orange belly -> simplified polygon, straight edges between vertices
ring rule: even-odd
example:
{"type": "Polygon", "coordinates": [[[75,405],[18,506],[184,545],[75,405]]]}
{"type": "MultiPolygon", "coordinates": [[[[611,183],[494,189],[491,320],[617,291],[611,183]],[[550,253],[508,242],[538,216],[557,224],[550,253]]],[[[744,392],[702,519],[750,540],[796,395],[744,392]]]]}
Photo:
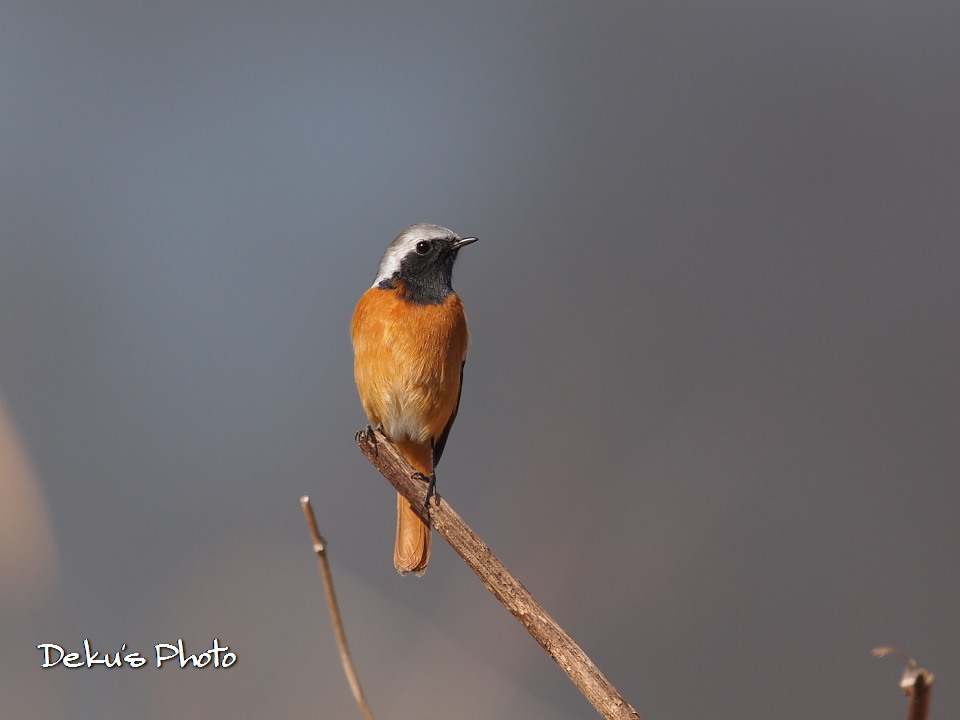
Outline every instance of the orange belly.
{"type": "MultiPolygon", "coordinates": [[[[402,300],[396,290],[371,288],[361,298],[356,308],[351,326],[355,355],[355,379],[366,415],[373,425],[382,425],[388,436],[398,444],[427,445],[441,435],[457,405],[460,390],[461,368],[467,352],[468,335],[463,306],[457,294],[450,294],[442,304],[422,305],[402,300]]],[[[430,475],[433,468],[416,467],[420,471],[430,475]]]]}

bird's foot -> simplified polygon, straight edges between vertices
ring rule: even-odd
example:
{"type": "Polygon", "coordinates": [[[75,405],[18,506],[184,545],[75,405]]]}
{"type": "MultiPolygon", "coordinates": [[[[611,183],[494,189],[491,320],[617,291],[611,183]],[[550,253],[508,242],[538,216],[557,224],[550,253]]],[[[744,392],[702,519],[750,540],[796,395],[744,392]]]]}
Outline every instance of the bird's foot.
{"type": "Polygon", "coordinates": [[[368,438],[374,447],[374,453],[375,457],[379,457],[379,442],[376,435],[376,430],[382,431],[383,431],[382,425],[378,425],[375,430],[370,424],[367,424],[365,429],[359,430],[355,435],[355,441],[359,443],[362,438],[368,438]]]}
{"type": "Polygon", "coordinates": [[[420,511],[422,517],[427,511],[432,497],[434,501],[435,506],[439,506],[441,501],[441,497],[436,489],[436,476],[434,472],[430,477],[420,472],[415,472],[412,476],[412,478],[423,481],[427,483],[427,489],[423,505],[420,511]]]}

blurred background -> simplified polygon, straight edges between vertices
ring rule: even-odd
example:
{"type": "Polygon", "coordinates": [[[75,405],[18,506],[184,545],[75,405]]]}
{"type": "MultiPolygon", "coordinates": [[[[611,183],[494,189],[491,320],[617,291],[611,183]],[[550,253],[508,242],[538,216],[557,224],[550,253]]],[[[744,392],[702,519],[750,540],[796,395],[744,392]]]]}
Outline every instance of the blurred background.
{"type": "Polygon", "coordinates": [[[365,423],[353,383],[348,321],[386,246],[406,223],[430,221],[482,239],[461,254],[454,285],[467,304],[473,339],[459,416],[440,468],[440,490],[646,718],[902,718],[898,663],[869,656],[877,644],[902,648],[935,673],[932,718],[960,716],[960,484],[960,50],[960,4],[888,2],[483,3],[145,2],[7,0],[0,29],[0,209],[0,695],[4,717],[46,720],[132,717],[347,718],[358,716],[342,673],[298,497],[310,494],[328,545],[351,646],[375,715],[385,718],[592,718],[588,702],[440,539],[424,578],[400,578],[391,567],[395,495],[356,449],[352,434],[365,423]],[[40,642],[82,652],[85,637],[100,652],[141,651],[182,638],[189,653],[227,644],[240,658],[231,669],[41,669],[40,642]]]}

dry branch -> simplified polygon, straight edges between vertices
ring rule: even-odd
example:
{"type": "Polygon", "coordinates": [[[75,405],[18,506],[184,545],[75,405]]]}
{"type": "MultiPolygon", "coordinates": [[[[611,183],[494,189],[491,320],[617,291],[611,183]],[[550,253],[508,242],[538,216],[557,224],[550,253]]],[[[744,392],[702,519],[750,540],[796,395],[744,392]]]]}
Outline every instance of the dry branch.
{"type": "MultiPolygon", "coordinates": [[[[455,550],[499,601],[507,608],[549,654],[602,716],[608,720],[641,720],[639,714],[631,707],[568,634],[559,626],[461,518],[444,498],[438,506],[431,503],[429,510],[429,523],[455,550]]],[[[382,432],[368,428],[357,434],[358,445],[363,453],[394,487],[416,508],[423,507],[427,484],[414,476],[415,471],[382,432]]]]}
{"type": "Polygon", "coordinates": [[[918,667],[915,660],[896,648],[886,647],[878,647],[873,650],[873,654],[877,657],[883,657],[887,655],[894,655],[904,660],[906,665],[900,680],[900,687],[908,698],[908,705],[907,720],[927,720],[928,717],[931,689],[934,678],[934,674],[925,669],[918,667]]]}
{"type": "Polygon", "coordinates": [[[343,668],[355,700],[359,708],[364,720],[374,720],[368,705],[352,660],[334,589],[332,576],[326,554],[326,543],[319,532],[309,497],[303,496],[300,501],[313,542],[313,547],[324,584],[327,602],[343,668]]]}

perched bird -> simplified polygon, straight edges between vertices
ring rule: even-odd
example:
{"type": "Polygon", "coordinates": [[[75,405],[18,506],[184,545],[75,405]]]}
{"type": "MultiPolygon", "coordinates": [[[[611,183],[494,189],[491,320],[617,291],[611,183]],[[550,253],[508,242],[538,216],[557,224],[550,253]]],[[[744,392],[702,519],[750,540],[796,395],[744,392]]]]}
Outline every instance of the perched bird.
{"type": "MultiPolygon", "coordinates": [[[[468,343],[468,333],[463,304],[452,288],[452,270],[460,248],[478,239],[462,238],[450,230],[433,224],[415,224],[404,228],[383,254],[374,283],[359,300],[352,319],[351,330],[355,359],[355,379],[363,407],[371,425],[380,426],[416,471],[435,484],[435,468],[440,459],[459,406],[463,372],[468,343]]],[[[425,508],[414,508],[399,494],[394,564],[400,573],[413,572],[420,576],[425,570],[430,554],[430,528],[420,515],[425,508]]]]}

